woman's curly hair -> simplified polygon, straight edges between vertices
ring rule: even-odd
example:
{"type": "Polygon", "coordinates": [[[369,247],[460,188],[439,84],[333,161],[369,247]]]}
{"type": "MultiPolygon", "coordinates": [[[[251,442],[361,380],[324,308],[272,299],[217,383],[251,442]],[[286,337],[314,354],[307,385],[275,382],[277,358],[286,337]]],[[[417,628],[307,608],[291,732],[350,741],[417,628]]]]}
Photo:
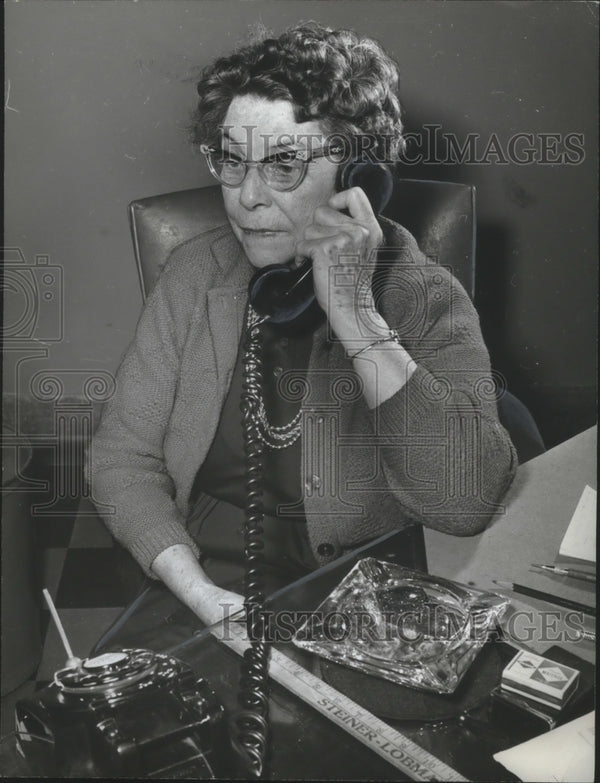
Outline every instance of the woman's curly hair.
{"type": "Polygon", "coordinates": [[[216,61],[204,69],[197,87],[199,101],[192,120],[191,135],[194,144],[214,144],[218,142],[219,132],[231,100],[236,96],[252,94],[273,100],[287,100],[293,103],[296,122],[318,120],[324,133],[351,138],[369,136],[376,140],[372,150],[382,159],[397,160],[403,149],[401,107],[396,93],[398,86],[398,70],[395,63],[374,40],[359,37],[351,30],[334,30],[313,22],[307,22],[288,30],[277,38],[266,37],[216,61]]]}

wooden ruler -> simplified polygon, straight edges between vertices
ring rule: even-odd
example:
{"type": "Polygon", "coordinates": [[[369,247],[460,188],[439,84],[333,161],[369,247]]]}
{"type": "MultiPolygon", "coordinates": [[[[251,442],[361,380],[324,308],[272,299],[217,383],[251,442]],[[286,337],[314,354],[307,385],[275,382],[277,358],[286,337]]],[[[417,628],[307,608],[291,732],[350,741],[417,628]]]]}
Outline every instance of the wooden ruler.
{"type": "MultiPolygon", "coordinates": [[[[269,674],[274,680],[318,711],[402,772],[412,781],[468,781],[465,777],[433,755],[340,692],[317,677],[279,650],[272,648],[270,652],[269,674]]],[[[243,638],[243,629],[236,623],[231,623],[228,627],[229,636],[225,638],[214,625],[210,631],[220,640],[239,654],[243,654],[247,644],[243,638]]]]}

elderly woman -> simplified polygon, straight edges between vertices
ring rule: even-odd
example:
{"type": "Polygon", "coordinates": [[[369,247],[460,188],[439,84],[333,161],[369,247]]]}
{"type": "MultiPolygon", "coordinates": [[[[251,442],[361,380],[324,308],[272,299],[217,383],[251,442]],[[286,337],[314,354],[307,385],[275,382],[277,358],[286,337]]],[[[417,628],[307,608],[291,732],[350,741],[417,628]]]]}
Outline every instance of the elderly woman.
{"type": "Polygon", "coordinates": [[[206,624],[222,618],[221,604],[236,604],[244,563],[244,508],[249,502],[240,397],[246,396],[247,432],[263,446],[262,482],[250,486],[258,513],[264,512],[264,566],[270,587],[285,583],[378,536],[413,522],[460,536],[483,531],[512,477],[517,461],[511,441],[498,421],[495,399],[480,392],[490,381],[489,361],[474,308],[462,287],[443,269],[425,258],[406,229],[377,215],[361,186],[345,186],[339,175],[351,156],[395,162],[402,149],[397,67],[374,41],[309,23],[243,48],[207,67],[201,79],[193,134],[221,188],[228,224],[192,239],[174,250],[146,304],[133,339],[118,370],[116,394],[107,405],[90,452],[90,475],[96,500],[111,507],[104,519],[115,537],[134,555],[148,576],[160,580],[206,624]],[[304,258],[311,261],[316,316],[295,329],[262,319],[248,303],[248,283],[256,272],[275,264],[288,266],[291,277],[304,258]],[[244,346],[249,334],[262,341],[255,364],[246,362],[244,346]]]}

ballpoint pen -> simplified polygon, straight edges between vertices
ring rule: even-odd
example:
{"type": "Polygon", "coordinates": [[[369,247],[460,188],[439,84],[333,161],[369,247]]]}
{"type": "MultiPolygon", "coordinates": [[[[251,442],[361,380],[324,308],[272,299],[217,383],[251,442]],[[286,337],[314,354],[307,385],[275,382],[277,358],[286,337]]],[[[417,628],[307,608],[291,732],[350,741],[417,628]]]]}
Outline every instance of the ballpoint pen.
{"type": "Polygon", "coordinates": [[[596,574],[590,572],[574,568],[564,567],[552,565],[538,564],[532,564],[532,567],[540,569],[563,576],[567,576],[584,581],[595,583],[596,581],[596,574]]]}
{"type": "Polygon", "coordinates": [[[558,596],[550,594],[522,585],[506,581],[496,580],[492,580],[499,588],[511,590],[516,593],[554,604],[562,607],[587,614],[595,617],[596,613],[595,607],[590,606],[558,596]]]}

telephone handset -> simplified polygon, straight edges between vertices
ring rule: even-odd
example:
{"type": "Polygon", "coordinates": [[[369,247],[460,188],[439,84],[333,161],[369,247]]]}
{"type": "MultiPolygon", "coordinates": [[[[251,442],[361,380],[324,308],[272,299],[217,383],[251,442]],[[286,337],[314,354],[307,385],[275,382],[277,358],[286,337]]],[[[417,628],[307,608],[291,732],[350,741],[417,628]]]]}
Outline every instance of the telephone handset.
{"type": "MultiPolygon", "coordinates": [[[[264,612],[264,586],[262,570],[263,529],[261,525],[263,519],[262,496],[263,444],[256,422],[262,376],[262,339],[257,324],[253,322],[254,314],[249,310],[244,359],[243,389],[241,403],[246,464],[246,516],[244,531],[246,565],[245,590],[246,625],[251,643],[242,660],[239,699],[242,708],[230,721],[233,746],[244,761],[249,774],[260,778],[267,759],[270,737],[267,681],[269,650],[266,640],[264,612]]],[[[317,301],[313,286],[311,260],[307,259],[299,268],[293,270],[283,265],[275,265],[262,269],[251,280],[249,286],[249,301],[259,316],[264,316],[284,334],[298,334],[316,326],[326,316],[317,301]]],[[[338,191],[357,186],[363,188],[376,215],[380,214],[388,202],[394,186],[390,169],[382,164],[354,161],[342,167],[338,180],[338,191]]]]}
{"type": "MultiPolygon", "coordinates": [[[[311,259],[305,259],[299,267],[292,269],[285,265],[277,264],[271,265],[260,270],[254,275],[249,284],[249,299],[254,309],[259,315],[268,316],[269,323],[276,325],[280,331],[289,334],[297,334],[314,327],[324,318],[324,314],[318,303],[314,292],[311,259]]],[[[341,167],[338,177],[338,191],[358,186],[363,189],[369,200],[376,216],[384,210],[392,194],[393,186],[393,178],[390,168],[384,164],[354,160],[341,167]]]]}

